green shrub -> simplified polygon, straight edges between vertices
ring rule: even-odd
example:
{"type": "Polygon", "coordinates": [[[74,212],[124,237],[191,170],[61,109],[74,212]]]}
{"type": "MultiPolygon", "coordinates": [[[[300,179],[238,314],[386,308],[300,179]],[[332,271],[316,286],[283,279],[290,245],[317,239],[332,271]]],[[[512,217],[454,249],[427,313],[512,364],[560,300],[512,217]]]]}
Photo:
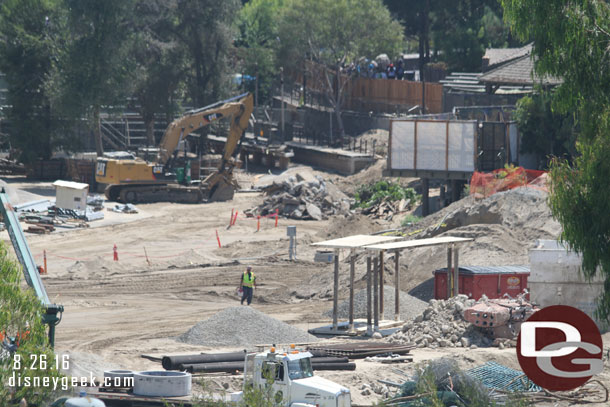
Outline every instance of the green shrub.
{"type": "Polygon", "coordinates": [[[389,181],[382,180],[375,183],[361,186],[355,194],[356,207],[367,208],[381,202],[382,200],[387,199],[391,201],[399,201],[402,199],[409,199],[413,205],[421,197],[416,194],[414,189],[402,187],[400,184],[389,181]]]}

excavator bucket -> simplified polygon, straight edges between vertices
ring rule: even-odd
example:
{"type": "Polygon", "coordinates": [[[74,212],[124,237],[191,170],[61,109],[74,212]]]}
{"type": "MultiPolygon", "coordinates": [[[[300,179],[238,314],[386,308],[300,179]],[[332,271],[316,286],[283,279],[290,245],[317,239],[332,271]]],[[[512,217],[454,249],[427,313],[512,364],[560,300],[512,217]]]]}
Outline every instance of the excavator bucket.
{"type": "Polygon", "coordinates": [[[210,192],[209,201],[225,201],[232,200],[234,195],[235,190],[235,186],[231,183],[227,183],[223,178],[214,186],[210,192]]]}

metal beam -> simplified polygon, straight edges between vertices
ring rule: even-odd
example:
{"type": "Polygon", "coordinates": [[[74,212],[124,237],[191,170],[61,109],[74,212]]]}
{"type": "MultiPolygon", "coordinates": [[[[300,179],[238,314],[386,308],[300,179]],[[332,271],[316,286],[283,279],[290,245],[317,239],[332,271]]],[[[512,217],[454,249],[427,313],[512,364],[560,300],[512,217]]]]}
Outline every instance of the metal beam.
{"type": "Polygon", "coordinates": [[[334,278],[333,301],[333,329],[336,330],[338,329],[338,301],[339,279],[339,251],[337,248],[334,252],[334,278]]]}

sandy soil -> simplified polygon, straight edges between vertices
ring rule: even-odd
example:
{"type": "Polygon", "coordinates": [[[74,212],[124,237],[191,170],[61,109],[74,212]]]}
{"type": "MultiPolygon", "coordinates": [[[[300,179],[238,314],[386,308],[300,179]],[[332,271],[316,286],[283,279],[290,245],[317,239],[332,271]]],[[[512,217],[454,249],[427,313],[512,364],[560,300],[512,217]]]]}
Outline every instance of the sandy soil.
{"type": "MultiPolygon", "coordinates": [[[[160,364],[141,357],[144,353],[158,355],[209,351],[213,349],[176,342],[173,338],[187,330],[197,322],[225,308],[238,304],[236,289],[241,272],[247,263],[253,266],[259,282],[253,306],[266,314],[304,329],[329,323],[321,314],[331,307],[331,265],[312,262],[316,250],[309,243],[357,233],[368,233],[392,226],[360,216],[343,217],[321,221],[297,221],[280,219],[277,229],[271,219],[262,220],[260,232],[256,232],[256,220],[240,215],[235,226],[227,228],[232,209],[242,212],[262,202],[260,193],[237,193],[232,202],[191,205],[158,203],[137,205],[141,213],[133,215],[105,211],[106,219],[91,223],[89,228],[68,230],[45,235],[27,235],[28,243],[40,265],[43,251],[47,252],[48,274],[43,279],[51,300],[65,306],[63,318],[57,329],[56,351],[70,354],[71,374],[100,375],[105,369],[160,370],[160,364]],[[298,261],[288,261],[288,241],[285,228],[296,224],[298,233],[298,261]],[[113,261],[112,248],[116,243],[120,261],[113,261]],[[216,232],[222,245],[219,249],[216,232]]],[[[356,372],[320,372],[321,375],[351,388],[354,404],[371,404],[380,400],[378,395],[362,396],[360,387],[380,379],[401,382],[405,377],[384,365],[368,362],[358,362],[356,372]]],[[[472,367],[493,360],[518,369],[515,350],[491,348],[473,350],[455,349],[413,350],[415,363],[444,356],[454,358],[464,367],[472,367]]],[[[433,250],[417,249],[403,263],[409,274],[401,286],[406,291],[429,281],[434,267],[443,266],[444,254],[433,250]]],[[[510,232],[503,230],[496,235],[491,224],[487,244],[476,248],[467,246],[461,259],[467,260],[469,254],[486,259],[484,250],[496,250],[490,262],[500,264],[514,264],[514,251],[518,251],[518,261],[525,258],[527,247],[497,249],[493,241],[510,232]]],[[[22,179],[11,179],[11,187],[49,196],[49,183],[29,183],[22,179]]],[[[342,179],[344,188],[378,176],[376,165],[372,172],[342,179]]],[[[241,381],[238,377],[219,376],[209,380],[216,384],[227,382],[236,389],[241,381]]],[[[347,297],[347,267],[342,265],[342,297],[347,297]]],[[[363,261],[362,257],[358,263],[358,285],[362,287],[363,261]]],[[[399,366],[408,375],[412,373],[416,363],[399,366]]],[[[256,180],[242,173],[241,181],[253,184],[256,180]]],[[[607,367],[602,377],[610,385],[610,374],[607,367]]],[[[387,283],[394,281],[388,269],[387,283]]],[[[605,335],[605,345],[610,344],[610,335],[605,335]]],[[[2,240],[9,239],[3,231],[2,240]]]]}

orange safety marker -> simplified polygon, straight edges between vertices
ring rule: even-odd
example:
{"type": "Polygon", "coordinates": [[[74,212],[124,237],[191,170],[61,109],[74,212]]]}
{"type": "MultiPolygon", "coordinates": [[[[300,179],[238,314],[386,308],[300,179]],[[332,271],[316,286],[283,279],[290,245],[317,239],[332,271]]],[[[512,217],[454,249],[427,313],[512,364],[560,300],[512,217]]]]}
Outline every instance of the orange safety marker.
{"type": "Polygon", "coordinates": [[[113,260],[115,261],[119,261],[117,245],[115,244],[114,243],[113,250],[113,260]]]}
{"type": "Polygon", "coordinates": [[[257,218],[257,232],[260,231],[260,215],[258,215],[257,218]]]}
{"type": "Polygon", "coordinates": [[[235,225],[237,219],[238,213],[238,209],[235,213],[235,215],[232,222],[232,225],[235,225]]]}
{"type": "Polygon", "coordinates": [[[217,229],[216,231],[216,236],[218,244],[218,247],[221,248],[221,243],[219,237],[217,229]]]}
{"type": "Polygon", "coordinates": [[[275,217],[275,226],[277,229],[278,224],[279,208],[276,208],[275,217]]]}
{"type": "Polygon", "coordinates": [[[47,274],[47,261],[46,250],[43,250],[44,267],[44,274],[47,274]]]}
{"type": "Polygon", "coordinates": [[[234,212],[234,208],[232,208],[230,221],[229,223],[229,227],[233,225],[234,212]]]}

